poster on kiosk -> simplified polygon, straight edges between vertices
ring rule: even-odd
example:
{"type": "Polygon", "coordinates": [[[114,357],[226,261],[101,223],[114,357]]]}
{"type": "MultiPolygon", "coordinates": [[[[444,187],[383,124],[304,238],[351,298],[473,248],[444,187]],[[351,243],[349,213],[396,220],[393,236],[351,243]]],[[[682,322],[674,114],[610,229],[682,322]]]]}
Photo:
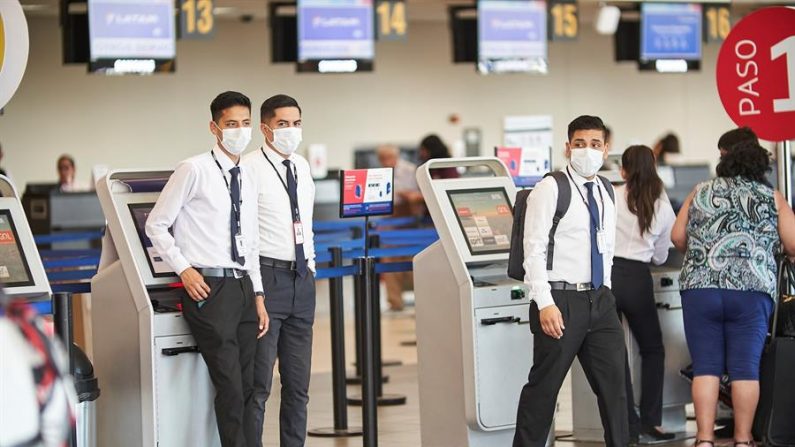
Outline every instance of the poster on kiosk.
{"type": "Polygon", "coordinates": [[[382,215],[391,215],[393,211],[393,199],[394,191],[393,168],[376,168],[374,169],[364,169],[344,170],[340,171],[340,217],[345,218],[377,216],[382,215]]]}

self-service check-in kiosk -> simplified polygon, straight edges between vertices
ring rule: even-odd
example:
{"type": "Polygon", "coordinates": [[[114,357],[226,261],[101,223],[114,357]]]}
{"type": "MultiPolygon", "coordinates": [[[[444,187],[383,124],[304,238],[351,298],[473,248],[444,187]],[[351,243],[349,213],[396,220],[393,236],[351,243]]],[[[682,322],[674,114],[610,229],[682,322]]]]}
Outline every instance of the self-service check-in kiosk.
{"type": "Polygon", "coordinates": [[[512,209],[516,190],[506,166],[496,158],[467,158],[459,159],[430,160],[418,169],[417,180],[440,239],[414,258],[414,271],[422,446],[426,447],[503,446],[512,444],[519,398],[532,364],[532,335],[528,326],[529,302],[524,284],[507,277],[507,267],[513,216],[512,209]],[[453,179],[431,179],[432,169],[461,168],[487,168],[491,175],[453,179]]]}
{"type": "MultiPolygon", "coordinates": [[[[692,402],[690,383],[681,376],[679,371],[691,363],[689,352],[685,339],[679,283],[680,268],[675,259],[667,265],[651,268],[654,285],[654,296],[665,349],[662,428],[667,432],[677,434],[676,438],[669,442],[678,442],[690,436],[686,431],[687,418],[686,405],[692,402]]],[[[585,441],[602,442],[604,438],[602,426],[597,407],[597,401],[588,383],[583,370],[577,360],[572,368],[572,399],[574,440],[585,441]]],[[[625,320],[624,329],[636,409],[639,405],[641,396],[641,357],[639,348],[625,320]]],[[[641,438],[641,443],[654,443],[650,440],[641,438]]]]}
{"type": "Polygon", "coordinates": [[[0,281],[7,295],[22,298],[29,302],[50,302],[51,289],[28,222],[24,213],[17,190],[8,178],[0,175],[0,281]]]}
{"type": "Polygon", "coordinates": [[[180,310],[180,295],[183,291],[177,275],[158,257],[145,233],[144,224],[171,172],[113,171],[98,183],[97,192],[108,223],[98,272],[92,281],[94,360],[96,372],[103,385],[104,398],[98,401],[98,445],[120,447],[163,446],[174,447],[207,447],[220,445],[213,405],[214,391],[206,367],[180,310]]]}

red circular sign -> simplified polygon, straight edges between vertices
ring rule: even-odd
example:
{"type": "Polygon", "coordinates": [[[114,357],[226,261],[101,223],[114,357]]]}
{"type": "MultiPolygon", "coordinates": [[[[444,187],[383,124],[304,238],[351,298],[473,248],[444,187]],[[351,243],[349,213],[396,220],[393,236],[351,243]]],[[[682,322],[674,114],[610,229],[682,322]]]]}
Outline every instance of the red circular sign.
{"type": "Polygon", "coordinates": [[[721,47],[717,63],[717,82],[719,94],[725,110],[737,125],[751,127],[760,138],[771,141],[795,140],[795,9],[786,7],[770,7],[761,9],[747,16],[735,25],[721,47]]]}

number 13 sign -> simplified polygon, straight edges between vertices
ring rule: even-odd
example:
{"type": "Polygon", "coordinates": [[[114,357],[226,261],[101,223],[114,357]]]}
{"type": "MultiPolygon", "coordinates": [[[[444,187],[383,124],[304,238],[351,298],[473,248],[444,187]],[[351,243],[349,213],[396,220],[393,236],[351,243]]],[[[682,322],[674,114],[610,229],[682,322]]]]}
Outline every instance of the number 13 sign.
{"type": "Polygon", "coordinates": [[[795,139],[795,9],[784,7],[770,7],[761,9],[747,16],[734,26],[721,48],[717,63],[717,84],[721,100],[726,111],[738,126],[750,126],[762,140],[781,141],[795,139]]]}

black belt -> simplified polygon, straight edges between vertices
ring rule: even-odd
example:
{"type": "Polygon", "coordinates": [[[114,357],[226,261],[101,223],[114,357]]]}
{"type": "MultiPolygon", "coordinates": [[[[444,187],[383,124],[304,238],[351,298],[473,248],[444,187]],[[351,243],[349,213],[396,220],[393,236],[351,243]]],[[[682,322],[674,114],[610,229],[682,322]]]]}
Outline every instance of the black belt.
{"type": "Polygon", "coordinates": [[[297,267],[295,261],[287,261],[266,257],[260,256],[260,265],[262,266],[288,270],[295,271],[297,267]]]}
{"type": "Polygon", "coordinates": [[[246,271],[234,268],[197,268],[196,270],[205,277],[237,278],[238,279],[245,277],[248,273],[246,271]]]}
{"type": "Polygon", "coordinates": [[[593,284],[591,282],[574,284],[562,281],[551,281],[549,283],[552,290],[575,291],[589,291],[594,290],[593,284]]]}

